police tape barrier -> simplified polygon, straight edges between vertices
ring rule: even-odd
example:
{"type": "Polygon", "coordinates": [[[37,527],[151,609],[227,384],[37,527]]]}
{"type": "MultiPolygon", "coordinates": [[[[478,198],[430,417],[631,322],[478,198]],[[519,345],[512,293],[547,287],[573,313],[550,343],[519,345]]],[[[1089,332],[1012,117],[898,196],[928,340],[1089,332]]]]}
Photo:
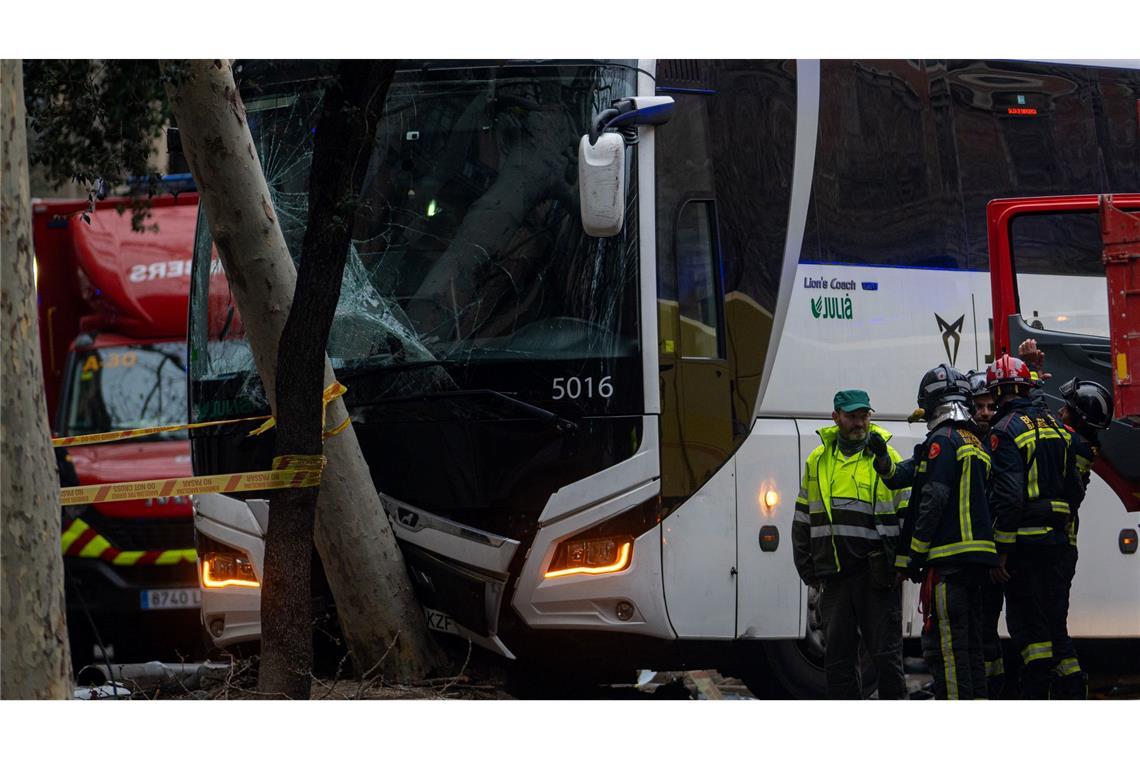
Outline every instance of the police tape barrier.
{"type": "Polygon", "coordinates": [[[61,505],[63,506],[211,493],[220,493],[314,487],[319,485],[325,461],[323,455],[288,455],[274,458],[272,470],[196,477],[187,477],[61,488],[61,505]]]}
{"type": "MultiPolygon", "coordinates": [[[[250,437],[260,435],[275,426],[276,422],[272,416],[256,416],[250,417],[195,423],[161,426],[57,438],[52,439],[53,447],[78,446],[112,442],[147,436],[165,432],[195,429],[253,421],[264,420],[263,424],[246,435],[250,437]]],[[[322,428],[327,405],[333,400],[344,395],[348,388],[335,381],[322,393],[322,428]]],[[[344,430],[350,424],[347,417],[337,428],[325,432],[323,437],[326,439],[344,430]]]]}

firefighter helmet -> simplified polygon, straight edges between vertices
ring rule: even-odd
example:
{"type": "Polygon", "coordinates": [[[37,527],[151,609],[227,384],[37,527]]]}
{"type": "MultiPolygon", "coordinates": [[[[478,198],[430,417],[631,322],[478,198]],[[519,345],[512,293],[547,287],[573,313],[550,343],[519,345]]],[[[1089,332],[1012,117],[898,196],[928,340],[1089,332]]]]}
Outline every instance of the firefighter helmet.
{"type": "Polygon", "coordinates": [[[1059,391],[1066,404],[1082,422],[1092,428],[1103,430],[1107,429],[1111,423],[1113,406],[1113,397],[1108,390],[1096,382],[1073,378],[1060,386],[1059,391]]]}
{"type": "Polygon", "coordinates": [[[989,395],[992,393],[988,383],[987,370],[973,370],[967,374],[967,380],[970,384],[971,396],[989,395]]]}
{"type": "Polygon", "coordinates": [[[959,370],[943,363],[925,373],[920,383],[917,396],[917,404],[924,412],[928,420],[936,408],[943,404],[955,401],[967,405],[971,397],[971,387],[969,382],[959,370]]]}
{"type": "Polygon", "coordinates": [[[1027,363],[1018,358],[1003,353],[987,370],[987,384],[992,391],[996,388],[1014,385],[1020,385],[1031,387],[1036,384],[1032,373],[1027,363]]]}

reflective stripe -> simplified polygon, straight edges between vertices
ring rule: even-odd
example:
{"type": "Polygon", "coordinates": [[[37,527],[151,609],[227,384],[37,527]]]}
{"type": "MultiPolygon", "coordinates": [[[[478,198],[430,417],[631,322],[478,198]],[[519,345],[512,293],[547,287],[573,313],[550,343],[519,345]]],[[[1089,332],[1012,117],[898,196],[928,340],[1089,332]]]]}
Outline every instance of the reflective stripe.
{"type": "Polygon", "coordinates": [[[922,473],[927,471],[927,460],[924,460],[917,465],[916,472],[922,473]]]}
{"type": "Polygon", "coordinates": [[[1018,528],[1017,535],[1022,536],[1039,536],[1048,534],[1052,531],[1052,527],[1030,527],[1026,528],[1018,528]]]}
{"type": "Polygon", "coordinates": [[[898,525],[881,525],[877,526],[878,533],[882,536],[894,536],[896,537],[900,535],[900,529],[898,525]]]}
{"type": "Polygon", "coordinates": [[[1054,500],[1055,501],[1051,501],[1052,511],[1056,513],[1066,514],[1070,514],[1070,508],[1067,502],[1054,500]]]}
{"type": "Polygon", "coordinates": [[[904,554],[898,554],[895,558],[894,567],[900,569],[907,569],[909,566],[909,556],[904,554]]]}
{"type": "Polygon", "coordinates": [[[83,521],[79,519],[75,519],[61,537],[61,543],[62,551],[65,555],[68,550],[75,541],[89,526],[83,521]]]}
{"type": "Polygon", "coordinates": [[[997,543],[1004,543],[1011,544],[1016,542],[1016,533],[1012,532],[1002,531],[994,529],[994,538],[997,543]]]}
{"type": "Polygon", "coordinates": [[[812,501],[807,504],[811,513],[816,514],[825,513],[826,511],[825,507],[822,501],[818,500],[816,501],[812,501]]]}
{"type": "Polygon", "coordinates": [[[1061,677],[1072,675],[1076,673],[1080,673],[1082,669],[1077,659],[1072,657],[1063,659],[1054,669],[1054,672],[1061,677]]]}
{"type": "Polygon", "coordinates": [[[892,460],[890,463],[890,467],[888,472],[886,476],[887,479],[893,478],[896,473],[896,463],[892,460]]]}
{"type": "Polygon", "coordinates": [[[1035,450],[1035,442],[1031,441],[1025,448],[1026,456],[1027,460],[1032,459],[1032,464],[1027,473],[1027,479],[1026,484],[1027,496],[1029,500],[1034,500],[1038,498],[1040,494],[1040,490],[1038,478],[1038,463],[1037,458],[1034,454],[1035,450]]]}
{"type": "Polygon", "coordinates": [[[810,516],[806,512],[798,510],[794,512],[793,518],[793,522],[810,524],[810,516]]]}
{"type": "Polygon", "coordinates": [[[911,547],[910,545],[911,550],[916,552],[925,553],[929,551],[930,546],[929,542],[922,541],[912,536],[911,547]]]}
{"type": "Polygon", "coordinates": [[[891,501],[877,501],[874,505],[874,512],[878,515],[887,515],[894,514],[896,510],[895,502],[891,501]]]}
{"type": "Polygon", "coordinates": [[[991,458],[989,454],[981,449],[971,444],[965,444],[957,450],[956,458],[960,460],[969,457],[975,457],[981,459],[988,469],[991,467],[991,458]]]}
{"type": "Polygon", "coordinates": [[[956,677],[956,668],[946,592],[946,582],[936,584],[935,591],[936,611],[939,617],[940,645],[944,669],[944,676],[948,699],[955,700],[959,698],[958,687],[956,677]]]}
{"type": "Polygon", "coordinates": [[[972,541],[972,522],[970,518],[970,504],[972,469],[967,455],[966,460],[961,467],[961,471],[959,487],[959,507],[960,535],[963,541],[972,541]]]}
{"type": "Polygon", "coordinates": [[[82,548],[79,554],[80,557],[91,558],[98,557],[108,548],[112,545],[102,536],[97,535],[82,548]]]}
{"type": "Polygon", "coordinates": [[[874,513],[873,506],[869,503],[864,501],[853,499],[832,499],[832,511],[840,510],[862,514],[871,515],[874,513]]]}
{"type": "Polygon", "coordinates": [[[929,558],[932,560],[940,558],[968,552],[980,552],[996,554],[996,549],[993,541],[983,540],[970,540],[936,547],[930,551],[929,558]]]}
{"type": "Polygon", "coordinates": [[[1055,429],[1048,426],[1035,429],[1030,429],[1018,435],[1014,440],[1016,444],[1021,448],[1023,444],[1034,443],[1038,440],[1062,439],[1068,444],[1071,440],[1071,436],[1063,429],[1055,429]]]}
{"type": "Polygon", "coordinates": [[[987,678],[1004,675],[1004,659],[997,659],[995,660],[989,660],[985,662],[985,671],[987,678]]]}
{"type": "Polygon", "coordinates": [[[880,537],[879,533],[875,530],[861,527],[842,525],[824,525],[811,527],[811,538],[819,538],[833,536],[841,536],[861,538],[878,541],[880,537]]]}
{"type": "Polygon", "coordinates": [[[1023,663],[1027,664],[1035,660],[1052,658],[1052,646],[1051,641],[1031,643],[1021,650],[1021,656],[1023,663]]]}
{"type": "Polygon", "coordinates": [[[799,489],[797,500],[802,501],[806,504],[808,499],[808,493],[806,488],[801,485],[799,489]]]}
{"type": "Polygon", "coordinates": [[[188,550],[173,550],[163,551],[155,561],[155,565],[170,565],[177,564],[181,562],[196,562],[196,553],[194,549],[188,550]]]}

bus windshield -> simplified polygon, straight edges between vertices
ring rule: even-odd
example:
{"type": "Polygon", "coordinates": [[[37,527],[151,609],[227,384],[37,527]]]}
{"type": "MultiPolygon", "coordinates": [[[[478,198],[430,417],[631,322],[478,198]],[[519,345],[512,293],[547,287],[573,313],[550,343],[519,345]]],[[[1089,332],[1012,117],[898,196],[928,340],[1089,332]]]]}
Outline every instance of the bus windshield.
{"type": "MultiPolygon", "coordinates": [[[[185,342],[171,342],[142,345],[118,346],[76,351],[71,364],[64,435],[79,435],[140,428],[182,424],[186,422],[186,393],[185,342]]],[[[161,437],[170,440],[187,438],[186,430],[163,433],[161,437]]]]}
{"type": "MultiPolygon", "coordinates": [[[[363,184],[338,306],[327,349],[335,370],[383,374],[430,366],[444,377],[438,389],[453,390],[470,386],[453,370],[485,363],[612,361],[638,355],[636,173],[629,172],[626,230],[614,238],[594,239],[583,232],[578,211],[577,146],[593,115],[616,99],[635,94],[636,70],[630,65],[591,62],[574,64],[448,64],[398,72],[390,88],[363,184]]],[[[290,252],[298,258],[307,221],[308,170],[321,102],[321,89],[308,84],[306,89],[246,100],[249,122],[290,252]]],[[[211,248],[206,225],[200,225],[191,322],[192,342],[206,351],[192,351],[192,380],[206,382],[254,374],[252,360],[222,278],[206,276],[211,248]]],[[[260,395],[257,383],[249,383],[241,392],[260,395]]],[[[626,151],[632,169],[636,149],[626,151]]]]}

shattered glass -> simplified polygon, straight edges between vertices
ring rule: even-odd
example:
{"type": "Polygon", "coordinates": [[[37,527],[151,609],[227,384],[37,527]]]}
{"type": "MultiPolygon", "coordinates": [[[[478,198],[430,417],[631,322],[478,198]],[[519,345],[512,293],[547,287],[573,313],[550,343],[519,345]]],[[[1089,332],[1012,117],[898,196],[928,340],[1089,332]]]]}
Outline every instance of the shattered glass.
{"type": "MultiPolygon", "coordinates": [[[[429,377],[430,391],[462,388],[456,368],[487,362],[573,361],[638,355],[635,148],[628,150],[627,230],[612,239],[591,238],[582,231],[578,207],[577,144],[594,114],[635,91],[635,70],[624,65],[578,64],[426,66],[398,73],[390,88],[362,189],[328,352],[335,370],[384,371],[430,367],[430,373],[413,373],[420,385],[429,377]]],[[[319,88],[246,102],[247,113],[277,214],[293,259],[299,258],[307,217],[308,170],[321,105],[319,88]]],[[[207,228],[200,224],[191,319],[191,374],[194,381],[241,381],[239,395],[264,404],[263,393],[224,279],[204,271],[211,249],[207,228]]]]}

